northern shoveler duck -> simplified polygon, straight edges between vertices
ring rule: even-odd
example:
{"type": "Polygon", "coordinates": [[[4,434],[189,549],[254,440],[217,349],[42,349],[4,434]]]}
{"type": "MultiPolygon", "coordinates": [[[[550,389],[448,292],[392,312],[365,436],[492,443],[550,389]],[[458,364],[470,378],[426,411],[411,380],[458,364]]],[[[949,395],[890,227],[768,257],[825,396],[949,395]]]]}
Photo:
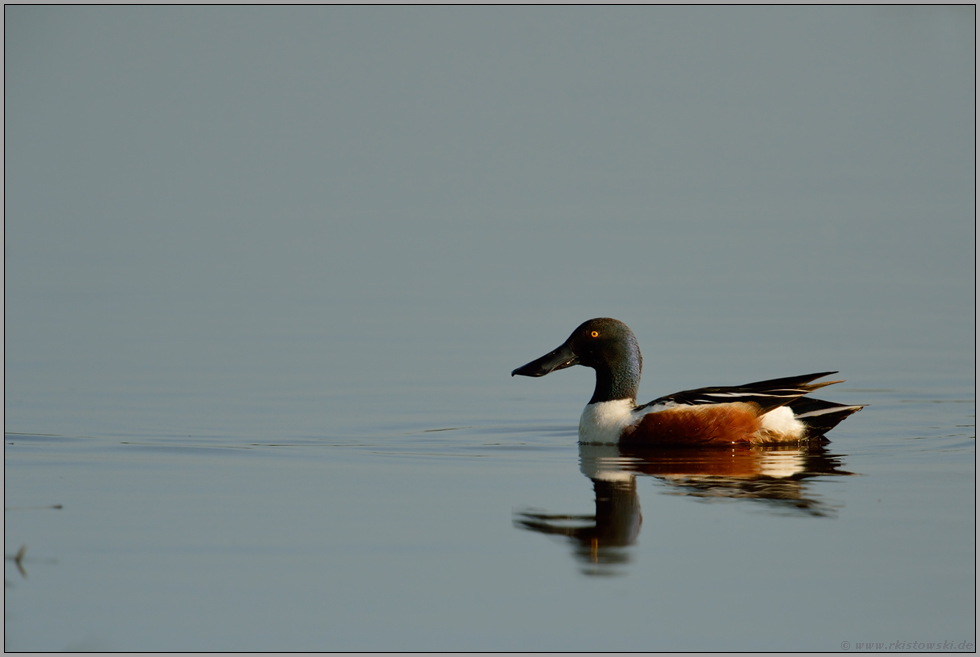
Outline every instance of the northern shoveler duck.
{"type": "Polygon", "coordinates": [[[513,371],[512,375],[538,377],[575,365],[591,366],[596,372],[596,387],[592,397],[582,414],[579,427],[580,441],[587,444],[686,445],[753,443],[784,443],[820,437],[849,415],[861,409],[863,405],[846,405],[805,397],[810,392],[841,381],[812,382],[835,372],[825,372],[765,381],[730,387],[711,387],[674,393],[637,407],[636,398],[642,367],[642,358],[635,335],[623,322],[609,318],[595,318],[580,325],[562,345],[553,351],[513,371]]]}

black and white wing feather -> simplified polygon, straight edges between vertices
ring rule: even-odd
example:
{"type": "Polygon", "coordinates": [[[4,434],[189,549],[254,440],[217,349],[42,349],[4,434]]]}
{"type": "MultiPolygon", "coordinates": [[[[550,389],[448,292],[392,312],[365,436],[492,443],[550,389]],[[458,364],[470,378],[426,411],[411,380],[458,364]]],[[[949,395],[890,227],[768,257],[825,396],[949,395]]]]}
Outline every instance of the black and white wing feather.
{"type": "Polygon", "coordinates": [[[709,387],[679,392],[659,398],[643,406],[645,407],[663,405],[699,405],[743,402],[758,405],[761,414],[791,403],[818,389],[841,381],[832,381],[817,383],[812,381],[837,372],[824,372],[792,377],[775,379],[727,387],[709,387]]]}

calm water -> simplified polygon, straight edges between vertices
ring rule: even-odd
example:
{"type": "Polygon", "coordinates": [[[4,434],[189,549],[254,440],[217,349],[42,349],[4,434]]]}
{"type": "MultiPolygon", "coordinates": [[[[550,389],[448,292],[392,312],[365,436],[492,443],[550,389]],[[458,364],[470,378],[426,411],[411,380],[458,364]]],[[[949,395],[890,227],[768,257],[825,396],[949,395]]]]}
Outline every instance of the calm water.
{"type": "MultiPolygon", "coordinates": [[[[224,434],[212,428],[204,435],[151,432],[5,436],[6,643],[9,649],[185,650],[579,649],[838,649],[842,641],[974,640],[974,400],[969,385],[885,389],[880,371],[857,386],[842,384],[833,399],[873,404],[835,430],[832,444],[808,454],[795,449],[709,453],[622,454],[610,447],[601,453],[576,445],[575,408],[590,392],[549,378],[518,391],[505,371],[497,371],[498,387],[481,391],[478,405],[464,387],[385,387],[374,413],[364,403],[351,403],[363,414],[360,426],[315,433],[224,434]],[[384,398],[410,400],[425,410],[388,412],[384,398]],[[554,383],[570,397],[566,406],[546,384],[554,383]],[[8,559],[26,544],[20,567],[8,559]],[[440,402],[466,411],[440,411],[440,402]]],[[[162,414],[166,401],[145,399],[141,406],[162,414]]]]}
{"type": "Polygon", "coordinates": [[[955,650],[975,649],[975,443],[974,8],[427,10],[333,8],[224,10],[7,7],[6,19],[5,378],[5,648],[9,650],[862,650],[929,642],[955,650]],[[639,402],[679,390],[835,369],[848,381],[825,390],[825,399],[870,406],[841,423],[822,448],[632,453],[578,446],[577,419],[592,390],[592,372],[578,367],[540,379],[510,378],[509,371],[557,346],[581,320],[617,316],[634,329],[645,357],[639,402]]]}

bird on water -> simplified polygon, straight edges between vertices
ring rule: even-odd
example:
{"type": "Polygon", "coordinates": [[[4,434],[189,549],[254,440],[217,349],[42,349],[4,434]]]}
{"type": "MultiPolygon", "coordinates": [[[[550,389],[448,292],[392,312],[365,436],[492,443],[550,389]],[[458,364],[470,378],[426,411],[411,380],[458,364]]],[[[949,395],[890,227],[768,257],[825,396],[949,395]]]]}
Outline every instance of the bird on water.
{"type": "Polygon", "coordinates": [[[814,382],[835,372],[823,372],[726,387],[708,387],[671,394],[639,406],[636,401],[642,366],[642,357],[635,335],[623,322],[610,318],[596,318],[584,322],[555,350],[513,371],[512,375],[539,377],[575,365],[590,367],[596,371],[596,386],[592,397],[582,413],[579,426],[580,442],[588,444],[626,444],[638,446],[757,444],[789,443],[821,437],[849,415],[862,409],[865,405],[843,405],[806,396],[815,390],[841,381],[814,382]]]}

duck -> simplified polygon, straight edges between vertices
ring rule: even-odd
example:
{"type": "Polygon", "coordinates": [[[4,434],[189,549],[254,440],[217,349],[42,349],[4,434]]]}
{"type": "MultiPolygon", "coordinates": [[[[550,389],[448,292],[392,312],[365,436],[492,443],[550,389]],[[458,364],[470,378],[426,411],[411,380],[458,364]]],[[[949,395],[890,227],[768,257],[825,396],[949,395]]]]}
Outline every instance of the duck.
{"type": "Polygon", "coordinates": [[[595,389],[579,420],[579,437],[582,444],[616,444],[640,447],[675,446],[782,444],[809,441],[830,442],[823,436],[849,415],[861,410],[866,405],[846,405],[807,397],[811,392],[844,380],[816,381],[837,372],[822,372],[725,387],[709,387],[683,391],[661,397],[643,405],[637,405],[636,400],[642,367],[642,358],[637,339],[624,322],[611,318],[594,318],[583,323],[556,349],[512,371],[511,376],[541,377],[556,371],[577,365],[593,368],[596,374],[595,389]]]}

